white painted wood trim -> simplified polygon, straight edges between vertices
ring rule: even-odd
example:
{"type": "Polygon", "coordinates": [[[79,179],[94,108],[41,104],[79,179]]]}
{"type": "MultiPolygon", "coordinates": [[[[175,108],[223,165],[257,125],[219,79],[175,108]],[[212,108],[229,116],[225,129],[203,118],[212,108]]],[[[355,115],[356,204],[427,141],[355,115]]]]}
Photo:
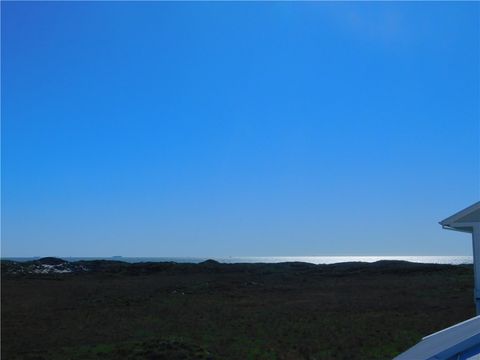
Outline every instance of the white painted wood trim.
{"type": "Polygon", "coordinates": [[[457,220],[478,209],[480,209],[480,201],[479,201],[468,207],[443,220],[439,222],[442,225],[449,225],[452,223],[456,222],[457,220]]]}

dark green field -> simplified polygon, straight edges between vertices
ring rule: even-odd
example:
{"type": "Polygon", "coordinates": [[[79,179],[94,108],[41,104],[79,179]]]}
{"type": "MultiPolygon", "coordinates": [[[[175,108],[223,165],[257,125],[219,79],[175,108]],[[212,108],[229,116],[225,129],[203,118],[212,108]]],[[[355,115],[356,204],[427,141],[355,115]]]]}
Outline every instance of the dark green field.
{"type": "Polygon", "coordinates": [[[10,264],[2,264],[1,359],[273,359],[389,359],[418,341],[422,337],[475,315],[472,292],[473,275],[471,266],[424,265],[401,262],[356,263],[321,266],[299,263],[269,264],[219,264],[212,261],[197,265],[164,263],[158,264],[129,264],[101,262],[89,262],[90,272],[53,275],[9,274],[10,264]]]}

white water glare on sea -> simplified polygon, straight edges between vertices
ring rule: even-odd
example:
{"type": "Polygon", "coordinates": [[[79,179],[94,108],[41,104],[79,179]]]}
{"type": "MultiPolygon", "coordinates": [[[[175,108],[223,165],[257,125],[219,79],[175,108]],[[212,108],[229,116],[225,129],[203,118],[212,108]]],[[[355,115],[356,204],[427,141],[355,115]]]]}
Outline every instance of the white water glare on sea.
{"type": "Polygon", "coordinates": [[[217,261],[230,263],[235,262],[262,262],[267,263],[290,262],[296,261],[317,264],[330,264],[346,262],[370,262],[368,263],[384,260],[396,260],[420,263],[453,264],[451,265],[466,264],[471,264],[473,260],[472,256],[298,256],[296,257],[241,257],[235,258],[217,259],[217,261]]]}
{"type": "MultiPolygon", "coordinates": [[[[109,260],[122,261],[131,263],[146,262],[166,262],[189,263],[199,263],[211,259],[224,263],[270,263],[293,262],[302,262],[316,264],[330,264],[346,262],[368,262],[370,263],[383,260],[396,260],[420,263],[453,264],[451,265],[467,264],[471,264],[473,260],[472,256],[276,256],[254,257],[125,257],[121,256],[107,257],[67,257],[57,256],[67,261],[90,260],[109,260]]],[[[38,259],[38,257],[34,258],[3,258],[12,260],[23,261],[38,259]]]]}

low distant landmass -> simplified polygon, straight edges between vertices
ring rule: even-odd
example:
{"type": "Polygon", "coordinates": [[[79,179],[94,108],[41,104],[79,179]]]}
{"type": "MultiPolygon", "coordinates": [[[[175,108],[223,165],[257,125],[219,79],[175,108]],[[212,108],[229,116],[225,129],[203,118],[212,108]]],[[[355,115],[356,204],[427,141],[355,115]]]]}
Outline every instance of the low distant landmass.
{"type": "MultiPolygon", "coordinates": [[[[271,263],[294,262],[301,262],[315,264],[331,264],[349,262],[366,262],[370,263],[385,260],[396,260],[420,263],[451,264],[453,265],[462,264],[471,264],[474,258],[470,255],[458,255],[400,256],[387,255],[367,256],[354,256],[350,255],[346,256],[338,256],[340,255],[330,256],[249,256],[207,257],[128,257],[119,255],[108,257],[61,257],[64,261],[73,262],[83,260],[87,261],[94,260],[119,260],[130,263],[161,262],[192,263],[200,263],[209,259],[224,263],[271,263]]],[[[25,262],[42,259],[38,256],[36,257],[4,257],[1,259],[25,262]]]]}
{"type": "Polygon", "coordinates": [[[2,260],[2,358],[13,359],[267,359],[389,359],[416,343],[425,334],[432,333],[470,317],[475,313],[472,297],[473,271],[471,265],[422,264],[403,261],[351,262],[318,265],[299,262],[271,263],[221,263],[212,259],[199,263],[153,262],[133,263],[117,260],[86,260],[72,261],[51,257],[27,261],[2,260]]]}

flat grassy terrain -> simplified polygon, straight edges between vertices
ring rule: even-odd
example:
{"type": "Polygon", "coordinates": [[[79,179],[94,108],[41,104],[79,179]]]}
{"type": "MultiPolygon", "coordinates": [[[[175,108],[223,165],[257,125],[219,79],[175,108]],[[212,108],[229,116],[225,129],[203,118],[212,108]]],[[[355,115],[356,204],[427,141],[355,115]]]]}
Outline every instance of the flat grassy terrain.
{"type": "Polygon", "coordinates": [[[2,359],[288,359],[390,359],[418,341],[421,337],[474,316],[473,289],[473,274],[471,266],[428,265],[385,261],[372,264],[356,263],[329,265],[315,265],[299,263],[269,264],[220,264],[210,261],[198,265],[165,263],[137,264],[132,265],[114,262],[87,262],[88,271],[60,274],[12,274],[9,264],[2,264],[1,349],[2,359]]]}

